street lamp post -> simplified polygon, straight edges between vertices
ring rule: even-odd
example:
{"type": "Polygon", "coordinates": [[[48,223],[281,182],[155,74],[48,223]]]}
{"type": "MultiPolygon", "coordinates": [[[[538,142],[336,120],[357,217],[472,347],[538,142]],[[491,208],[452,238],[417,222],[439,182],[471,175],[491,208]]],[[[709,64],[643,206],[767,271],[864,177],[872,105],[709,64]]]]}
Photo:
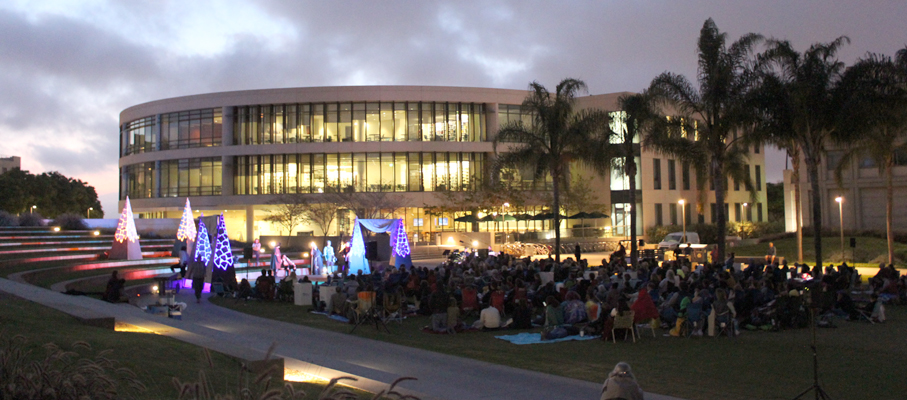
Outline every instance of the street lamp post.
{"type": "Polygon", "coordinates": [[[89,207],[87,210],[87,213],[86,218],[89,218],[90,220],[90,213],[93,209],[93,207],[89,207]]]}
{"type": "Polygon", "coordinates": [[[751,219],[748,217],[747,210],[748,204],[749,203],[745,202],[741,205],[743,206],[743,210],[744,216],[740,219],[744,221],[748,221],[751,219]]]}
{"type": "Polygon", "coordinates": [[[507,231],[508,229],[505,211],[505,208],[510,206],[509,202],[504,202],[501,208],[502,221],[503,219],[504,223],[505,238],[504,242],[507,243],[508,239],[508,235],[507,231]]]}
{"type": "Polygon", "coordinates": [[[840,235],[840,243],[841,249],[842,263],[844,260],[844,234],[843,227],[844,229],[843,220],[843,196],[839,196],[834,199],[838,203],[839,209],[840,235]]]}
{"type": "Polygon", "coordinates": [[[33,213],[34,213],[34,211],[37,207],[36,205],[32,205],[30,208],[30,212],[33,213]]]}
{"type": "Polygon", "coordinates": [[[687,239],[686,238],[686,231],[685,210],[685,200],[681,199],[677,202],[680,206],[682,213],[682,220],[683,232],[681,240],[682,243],[686,243],[687,239]]]}

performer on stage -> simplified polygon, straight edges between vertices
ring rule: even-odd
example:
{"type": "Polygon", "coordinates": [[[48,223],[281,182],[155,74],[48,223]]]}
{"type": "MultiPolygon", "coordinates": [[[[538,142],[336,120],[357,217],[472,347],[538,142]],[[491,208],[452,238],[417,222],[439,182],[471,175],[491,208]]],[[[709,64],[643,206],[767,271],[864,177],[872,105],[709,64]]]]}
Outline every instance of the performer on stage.
{"type": "Polygon", "coordinates": [[[322,269],[324,265],[324,259],[321,252],[316,245],[313,244],[311,249],[312,259],[312,275],[320,275],[322,269]]]}
{"type": "Polygon", "coordinates": [[[272,272],[273,276],[277,276],[278,270],[282,264],[282,255],[279,242],[274,248],[271,257],[270,269],[272,272]]]}
{"type": "Polygon", "coordinates": [[[333,272],[337,259],[335,255],[334,249],[330,240],[328,240],[323,252],[324,258],[324,264],[327,270],[325,273],[329,274],[333,272]]]}

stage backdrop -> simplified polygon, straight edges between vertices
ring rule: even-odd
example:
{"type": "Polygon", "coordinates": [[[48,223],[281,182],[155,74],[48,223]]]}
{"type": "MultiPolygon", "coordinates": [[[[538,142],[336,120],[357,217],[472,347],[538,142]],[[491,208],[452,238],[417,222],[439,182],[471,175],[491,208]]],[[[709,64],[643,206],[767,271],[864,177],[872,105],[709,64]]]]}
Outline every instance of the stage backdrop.
{"type": "Polygon", "coordinates": [[[373,232],[383,233],[386,232],[390,234],[390,243],[395,265],[399,268],[412,266],[410,249],[406,232],[405,232],[403,219],[356,219],[353,232],[349,257],[350,273],[353,274],[360,270],[364,273],[370,273],[370,269],[366,255],[363,235],[361,230],[363,227],[373,232]]]}

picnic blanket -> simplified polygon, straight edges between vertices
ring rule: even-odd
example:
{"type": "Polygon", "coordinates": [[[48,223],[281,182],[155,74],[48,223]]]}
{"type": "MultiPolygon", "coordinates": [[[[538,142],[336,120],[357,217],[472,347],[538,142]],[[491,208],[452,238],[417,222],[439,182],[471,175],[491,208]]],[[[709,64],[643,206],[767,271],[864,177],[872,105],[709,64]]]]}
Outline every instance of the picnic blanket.
{"type": "Polygon", "coordinates": [[[550,343],[574,340],[578,341],[596,339],[601,336],[586,336],[574,335],[556,339],[541,340],[541,333],[534,333],[524,332],[513,335],[496,336],[496,338],[511,342],[511,343],[519,345],[531,344],[550,343]]]}
{"type": "Polygon", "coordinates": [[[332,315],[326,312],[310,311],[310,313],[327,316],[328,318],[341,322],[345,323],[349,323],[350,322],[348,318],[342,316],[336,315],[332,315]]]}

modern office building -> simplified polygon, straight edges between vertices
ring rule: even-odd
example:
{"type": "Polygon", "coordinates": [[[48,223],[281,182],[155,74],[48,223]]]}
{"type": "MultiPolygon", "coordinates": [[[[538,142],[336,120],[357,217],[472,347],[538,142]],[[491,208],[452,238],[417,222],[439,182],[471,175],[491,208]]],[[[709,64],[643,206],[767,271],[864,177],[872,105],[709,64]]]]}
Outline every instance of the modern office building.
{"type": "MultiPolygon", "coordinates": [[[[454,219],[464,213],[426,213],[434,206],[448,205],[443,193],[472,191],[489,181],[490,168],[495,152],[493,141],[498,127],[510,120],[525,118],[519,107],[528,91],[479,88],[411,86],[366,86],[274,89],[215,93],[160,100],[130,107],[120,114],[120,205],[129,195],[135,214],[143,218],[179,218],[186,197],[190,197],[194,208],[207,214],[225,212],[234,238],[245,240],[254,236],[283,233],[279,227],[263,220],[274,206],[268,204],[282,193],[305,193],[315,202],[332,191],[382,192],[394,209],[392,215],[405,220],[407,232],[502,229],[504,224],[455,224],[454,219]]],[[[697,206],[698,194],[690,166],[655,152],[639,151],[638,202],[640,233],[650,225],[689,222],[712,222],[715,217],[714,195],[705,194],[702,208],[697,206]],[[687,199],[683,210],[677,200],[687,199]]],[[[601,177],[582,171],[577,176],[587,176],[601,209],[611,218],[594,222],[604,235],[625,235],[629,208],[626,176],[601,177]]],[[[737,184],[729,186],[729,220],[765,221],[764,158],[758,147],[750,153],[750,167],[759,191],[755,201],[737,184]]],[[[576,107],[615,110],[619,93],[579,97],[576,107]]],[[[348,233],[352,215],[341,210],[328,234],[348,233]]],[[[528,204],[519,209],[500,209],[505,214],[542,212],[544,204],[528,204]]],[[[530,230],[548,228],[543,223],[509,222],[509,229],[530,230]]],[[[323,234],[315,225],[298,227],[297,231],[323,234]]],[[[514,179],[521,184],[529,181],[515,170],[514,179]]],[[[561,228],[569,235],[567,227],[580,222],[569,220],[561,228]]],[[[497,151],[507,151],[506,143],[497,151]]]]}
{"type": "Polygon", "coordinates": [[[10,170],[17,169],[21,169],[21,158],[17,156],[10,156],[8,157],[0,157],[0,173],[4,173],[10,170]]]}
{"type": "MultiPolygon", "coordinates": [[[[842,220],[844,231],[872,230],[886,232],[886,179],[879,171],[878,165],[869,157],[862,157],[844,169],[840,185],[835,178],[835,168],[845,152],[839,148],[831,148],[827,152],[819,169],[819,177],[818,181],[821,201],[823,227],[834,230],[840,229],[842,220]]],[[[907,154],[897,153],[895,159],[892,181],[893,185],[893,225],[896,232],[907,231],[907,170],[907,154]]],[[[799,173],[801,200],[801,225],[807,227],[812,225],[812,190],[808,179],[805,162],[801,160],[799,173]]],[[[793,177],[793,170],[784,170],[785,216],[786,231],[796,231],[793,177]]]]}

